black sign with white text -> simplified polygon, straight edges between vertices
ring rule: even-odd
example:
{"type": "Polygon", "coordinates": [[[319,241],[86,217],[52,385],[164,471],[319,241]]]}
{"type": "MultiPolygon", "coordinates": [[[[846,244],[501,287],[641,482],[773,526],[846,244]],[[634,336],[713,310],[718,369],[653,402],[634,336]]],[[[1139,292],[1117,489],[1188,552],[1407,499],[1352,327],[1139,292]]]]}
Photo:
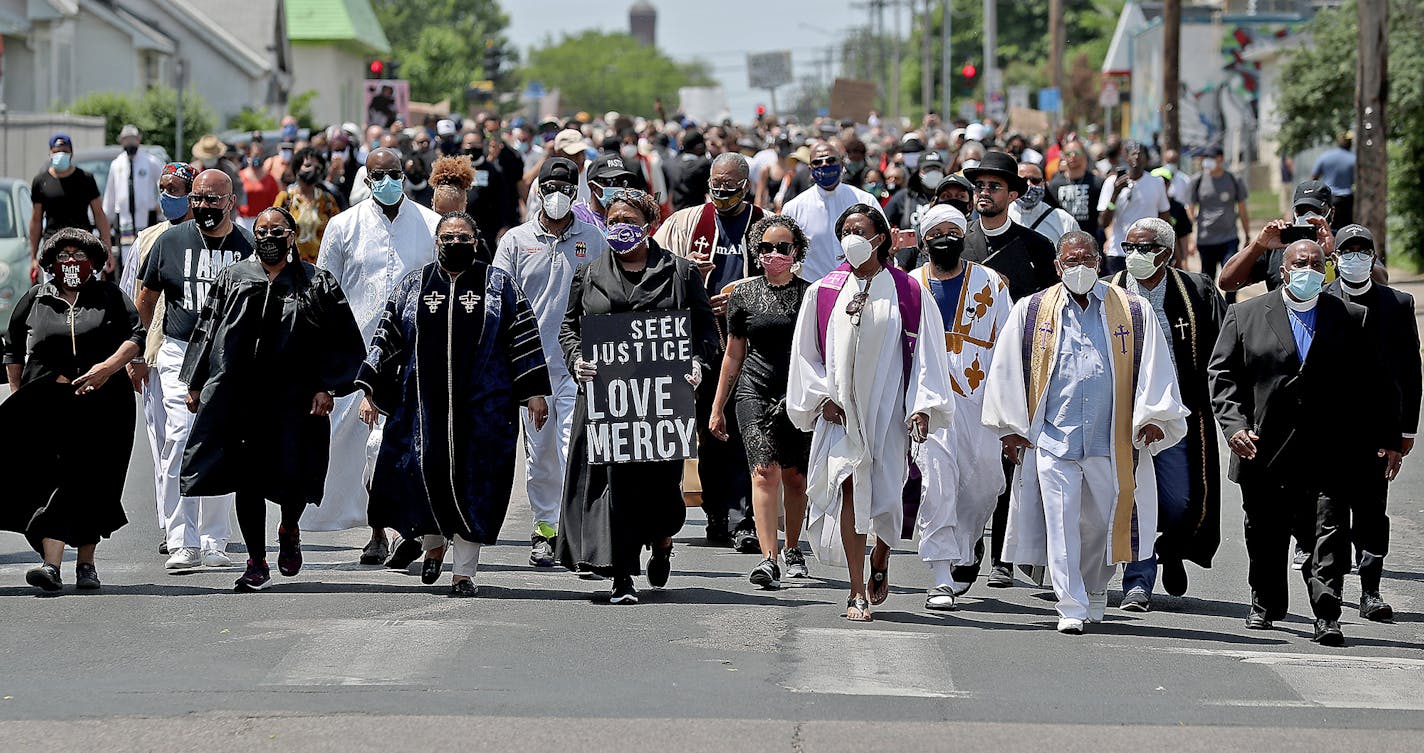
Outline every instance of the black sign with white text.
{"type": "Polygon", "coordinates": [[[582,320],[582,358],[597,365],[596,377],[585,385],[588,459],[591,464],[676,460],[696,457],[696,418],[693,388],[686,378],[693,368],[689,313],[682,311],[662,313],[629,313],[585,316],[582,320]]]}

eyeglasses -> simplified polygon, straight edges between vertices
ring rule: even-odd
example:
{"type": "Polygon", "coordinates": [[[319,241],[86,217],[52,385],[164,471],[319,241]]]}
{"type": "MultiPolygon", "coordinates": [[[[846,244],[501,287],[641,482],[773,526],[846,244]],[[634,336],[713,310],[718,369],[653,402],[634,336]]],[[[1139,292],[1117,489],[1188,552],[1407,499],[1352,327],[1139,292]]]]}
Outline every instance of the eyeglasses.
{"type": "Polygon", "coordinates": [[[284,238],[291,235],[291,229],[284,227],[274,227],[270,228],[255,228],[253,232],[255,238],[261,239],[266,238],[284,238]]]}
{"type": "Polygon", "coordinates": [[[404,174],[402,169],[397,168],[382,170],[368,170],[368,177],[372,182],[376,182],[386,178],[390,178],[398,180],[402,178],[404,174]]]}
{"type": "Polygon", "coordinates": [[[57,261],[62,262],[68,262],[73,261],[80,262],[88,260],[88,256],[86,252],[82,251],[59,251],[56,256],[57,261]]]}
{"type": "Polygon", "coordinates": [[[1008,188],[1005,184],[984,182],[974,182],[974,187],[977,192],[992,194],[1004,191],[1008,188]]]}
{"type": "Polygon", "coordinates": [[[442,234],[438,236],[438,241],[443,244],[458,243],[469,243],[474,241],[474,236],[466,233],[452,233],[448,234],[442,234]]]}
{"type": "Polygon", "coordinates": [[[756,247],[759,254],[764,254],[777,253],[787,255],[791,255],[795,245],[791,242],[786,242],[772,243],[763,241],[758,243],[756,247]]]}
{"type": "Polygon", "coordinates": [[[810,160],[810,166],[815,167],[832,166],[840,163],[839,157],[831,157],[826,157],[818,158],[810,160]]]}
{"type": "Polygon", "coordinates": [[[1155,253],[1158,248],[1163,248],[1155,243],[1133,243],[1123,242],[1121,247],[1125,254],[1140,253],[1155,253]]]}
{"type": "Polygon", "coordinates": [[[746,187],[747,181],[743,180],[732,184],[709,184],[709,191],[715,194],[722,193],[725,195],[730,195],[742,190],[746,187]]]}
{"type": "Polygon", "coordinates": [[[189,194],[188,198],[191,204],[198,205],[202,205],[215,206],[221,203],[231,194],[189,194]]]}

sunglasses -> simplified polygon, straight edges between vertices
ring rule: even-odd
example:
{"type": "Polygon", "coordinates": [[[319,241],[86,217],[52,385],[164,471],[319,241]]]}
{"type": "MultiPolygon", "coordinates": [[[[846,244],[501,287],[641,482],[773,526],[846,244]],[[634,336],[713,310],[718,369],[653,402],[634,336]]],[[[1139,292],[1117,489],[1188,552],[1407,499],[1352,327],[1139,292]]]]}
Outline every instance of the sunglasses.
{"type": "Polygon", "coordinates": [[[815,167],[832,166],[841,163],[838,157],[824,157],[822,158],[812,159],[810,162],[810,166],[815,167]]]}
{"type": "Polygon", "coordinates": [[[60,262],[81,261],[87,261],[89,257],[86,252],[80,251],[61,251],[56,254],[56,260],[60,262]]]}
{"type": "Polygon", "coordinates": [[[403,177],[403,171],[397,168],[382,170],[368,170],[368,177],[373,183],[387,178],[391,178],[399,180],[403,177]]]}
{"type": "Polygon", "coordinates": [[[1131,243],[1123,242],[1121,247],[1125,254],[1140,253],[1154,253],[1162,247],[1155,243],[1131,243]]]}
{"type": "Polygon", "coordinates": [[[196,205],[200,205],[215,206],[222,203],[231,194],[189,194],[188,198],[191,204],[196,205]]]}
{"type": "Polygon", "coordinates": [[[542,195],[547,196],[557,193],[561,193],[572,198],[577,195],[577,189],[576,185],[547,183],[540,185],[540,191],[542,195]]]}
{"type": "Polygon", "coordinates": [[[452,233],[450,234],[442,234],[438,236],[438,241],[443,244],[458,243],[469,243],[474,241],[474,235],[463,233],[452,233]]]}
{"type": "Polygon", "coordinates": [[[794,249],[794,244],[791,242],[786,242],[772,243],[763,241],[758,243],[756,247],[759,254],[765,254],[776,253],[786,255],[791,255],[794,249]]]}
{"type": "Polygon", "coordinates": [[[291,229],[284,227],[275,227],[271,228],[256,228],[253,232],[254,237],[259,239],[268,238],[284,238],[292,234],[291,229]]]}
{"type": "Polygon", "coordinates": [[[974,187],[977,192],[982,193],[992,194],[1008,190],[1005,184],[982,182],[974,182],[974,187]]]}
{"type": "Polygon", "coordinates": [[[1036,178],[1030,177],[1025,179],[1026,182],[1031,185],[1040,185],[1044,182],[1042,178],[1036,178]]]}

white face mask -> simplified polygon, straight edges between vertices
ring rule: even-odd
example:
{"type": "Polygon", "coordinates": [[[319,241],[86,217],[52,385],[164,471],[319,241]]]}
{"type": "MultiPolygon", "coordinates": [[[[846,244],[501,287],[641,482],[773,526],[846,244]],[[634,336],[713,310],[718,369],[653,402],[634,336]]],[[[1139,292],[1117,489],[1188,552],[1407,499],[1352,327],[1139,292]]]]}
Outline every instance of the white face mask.
{"type": "Polygon", "coordinates": [[[1358,252],[1340,254],[1336,267],[1341,277],[1347,282],[1359,285],[1369,280],[1373,267],[1373,258],[1370,254],[1358,252]]]}
{"type": "Polygon", "coordinates": [[[543,210],[547,217],[556,221],[561,220],[568,215],[571,208],[572,200],[569,196],[561,192],[555,192],[544,197],[543,210]]]}
{"type": "Polygon", "coordinates": [[[1136,280],[1144,280],[1153,276],[1160,267],[1155,258],[1156,254],[1149,252],[1133,252],[1126,257],[1126,269],[1136,280]]]}
{"type": "Polygon", "coordinates": [[[929,170],[921,174],[921,181],[922,185],[926,186],[931,190],[938,186],[939,182],[944,178],[944,173],[938,170],[929,170]]]}
{"type": "Polygon", "coordinates": [[[874,253],[874,248],[867,239],[859,235],[846,235],[841,240],[841,245],[846,259],[853,268],[857,268],[869,260],[874,253]]]}
{"type": "Polygon", "coordinates": [[[1061,279],[1070,292],[1076,295],[1083,295],[1090,291],[1098,279],[1097,269],[1086,265],[1080,265],[1061,271],[1061,279]]]}
{"type": "Polygon", "coordinates": [[[1217,166],[1217,160],[1213,158],[1204,158],[1201,163],[1203,171],[1213,171],[1217,166]]]}

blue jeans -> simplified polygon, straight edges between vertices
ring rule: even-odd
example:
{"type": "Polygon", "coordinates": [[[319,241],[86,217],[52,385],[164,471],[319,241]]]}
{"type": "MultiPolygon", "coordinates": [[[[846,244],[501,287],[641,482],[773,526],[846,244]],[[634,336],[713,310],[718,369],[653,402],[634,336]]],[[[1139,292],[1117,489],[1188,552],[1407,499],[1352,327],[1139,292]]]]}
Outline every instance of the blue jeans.
{"type": "MultiPolygon", "coordinates": [[[[1156,480],[1158,511],[1158,531],[1172,531],[1182,523],[1188,505],[1190,486],[1189,459],[1185,439],[1175,445],[1159,452],[1153,459],[1156,480]]],[[[1135,588],[1142,588],[1151,596],[1157,577],[1157,559],[1155,555],[1148,559],[1124,564],[1122,589],[1125,594],[1135,588]]]]}

